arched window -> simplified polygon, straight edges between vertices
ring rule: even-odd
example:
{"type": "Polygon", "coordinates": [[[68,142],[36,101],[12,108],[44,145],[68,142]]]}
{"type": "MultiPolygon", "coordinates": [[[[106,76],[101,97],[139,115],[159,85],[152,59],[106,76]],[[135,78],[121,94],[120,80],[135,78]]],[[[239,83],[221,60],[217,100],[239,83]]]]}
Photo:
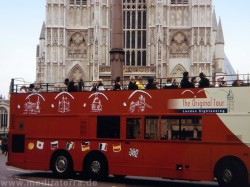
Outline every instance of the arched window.
{"type": "Polygon", "coordinates": [[[142,55],[146,50],[146,43],[147,37],[146,39],[147,17],[147,5],[146,0],[123,0],[123,7],[124,23],[123,27],[125,35],[124,35],[126,43],[124,49],[126,53],[125,60],[125,65],[128,66],[144,66],[146,60],[146,56],[142,55]]]}
{"type": "Polygon", "coordinates": [[[81,5],[81,0],[76,0],[76,5],[81,5]]]}
{"type": "Polygon", "coordinates": [[[85,76],[84,70],[83,69],[80,65],[76,64],[70,71],[67,77],[71,78],[69,79],[73,79],[77,81],[78,81],[85,76]]]}
{"type": "Polygon", "coordinates": [[[87,5],[87,0],[82,0],[82,5],[87,5]]]}
{"type": "Polygon", "coordinates": [[[171,4],[188,4],[188,0],[171,0],[171,4]]]}
{"type": "Polygon", "coordinates": [[[7,129],[8,123],[8,113],[6,109],[2,107],[0,109],[0,126],[1,130],[3,130],[7,129]]]}

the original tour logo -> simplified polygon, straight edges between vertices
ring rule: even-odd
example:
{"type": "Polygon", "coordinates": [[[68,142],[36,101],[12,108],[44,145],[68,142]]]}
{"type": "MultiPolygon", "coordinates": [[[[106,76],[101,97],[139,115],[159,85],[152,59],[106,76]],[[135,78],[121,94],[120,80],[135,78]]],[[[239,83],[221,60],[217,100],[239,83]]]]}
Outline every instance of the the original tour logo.
{"type": "MultiPolygon", "coordinates": [[[[234,99],[233,94],[231,89],[227,92],[223,90],[221,90],[221,94],[217,93],[213,94],[207,94],[207,98],[199,98],[194,95],[194,98],[190,98],[172,99],[169,102],[169,107],[170,109],[174,109],[179,113],[228,113],[233,111],[234,109],[234,99]]],[[[200,90],[198,93],[205,90],[200,90]]]]}

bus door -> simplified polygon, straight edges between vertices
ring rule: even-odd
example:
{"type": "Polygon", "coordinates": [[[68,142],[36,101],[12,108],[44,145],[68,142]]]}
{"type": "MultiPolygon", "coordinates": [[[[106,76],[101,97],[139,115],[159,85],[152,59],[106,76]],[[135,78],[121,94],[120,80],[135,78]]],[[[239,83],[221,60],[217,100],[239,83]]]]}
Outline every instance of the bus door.
{"type": "Polygon", "coordinates": [[[126,165],[134,167],[135,166],[140,166],[143,162],[143,144],[141,140],[142,140],[143,131],[142,130],[143,119],[138,117],[139,118],[135,117],[131,118],[132,117],[128,117],[125,122],[126,129],[125,146],[125,155],[124,160],[126,165]]]}

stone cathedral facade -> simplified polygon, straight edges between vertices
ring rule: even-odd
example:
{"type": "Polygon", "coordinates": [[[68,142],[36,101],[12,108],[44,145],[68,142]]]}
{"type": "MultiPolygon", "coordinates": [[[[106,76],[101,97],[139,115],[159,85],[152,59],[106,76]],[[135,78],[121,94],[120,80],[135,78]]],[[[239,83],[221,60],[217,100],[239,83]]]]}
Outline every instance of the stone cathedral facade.
{"type": "MultiPolygon", "coordinates": [[[[216,76],[228,74],[228,64],[224,51],[224,40],[222,28],[220,19],[217,23],[215,11],[211,0],[121,0],[123,7],[123,48],[125,52],[124,69],[124,79],[132,75],[146,77],[150,76],[158,78],[175,77],[182,77],[182,73],[186,71],[190,72],[190,76],[198,76],[201,71],[208,76],[218,77],[216,76]]],[[[85,81],[89,81],[96,80],[100,78],[106,80],[110,79],[110,45],[112,38],[111,34],[112,24],[112,0],[46,0],[46,17],[41,31],[40,42],[37,48],[37,59],[36,82],[63,82],[66,77],[77,81],[81,78],[85,81]]]]}

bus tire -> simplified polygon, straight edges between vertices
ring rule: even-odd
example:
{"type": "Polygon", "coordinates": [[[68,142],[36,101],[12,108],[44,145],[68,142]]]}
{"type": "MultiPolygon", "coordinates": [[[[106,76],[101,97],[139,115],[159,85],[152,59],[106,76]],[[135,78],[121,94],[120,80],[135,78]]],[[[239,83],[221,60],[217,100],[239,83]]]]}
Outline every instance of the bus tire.
{"type": "Polygon", "coordinates": [[[101,154],[89,154],[86,158],[84,162],[83,173],[84,177],[89,178],[95,180],[103,180],[107,178],[108,176],[108,164],[106,158],[101,154]]]}
{"type": "Polygon", "coordinates": [[[244,165],[240,161],[232,159],[224,159],[226,160],[222,160],[217,166],[215,172],[215,176],[217,179],[218,183],[220,187],[234,187],[238,186],[242,187],[246,187],[248,186],[248,182],[247,171],[244,165]]]}
{"type": "Polygon", "coordinates": [[[60,152],[56,152],[52,157],[51,162],[51,169],[55,176],[59,177],[60,178],[70,177],[72,175],[73,171],[73,162],[71,157],[68,153],[63,151],[58,151],[60,152]]]}

